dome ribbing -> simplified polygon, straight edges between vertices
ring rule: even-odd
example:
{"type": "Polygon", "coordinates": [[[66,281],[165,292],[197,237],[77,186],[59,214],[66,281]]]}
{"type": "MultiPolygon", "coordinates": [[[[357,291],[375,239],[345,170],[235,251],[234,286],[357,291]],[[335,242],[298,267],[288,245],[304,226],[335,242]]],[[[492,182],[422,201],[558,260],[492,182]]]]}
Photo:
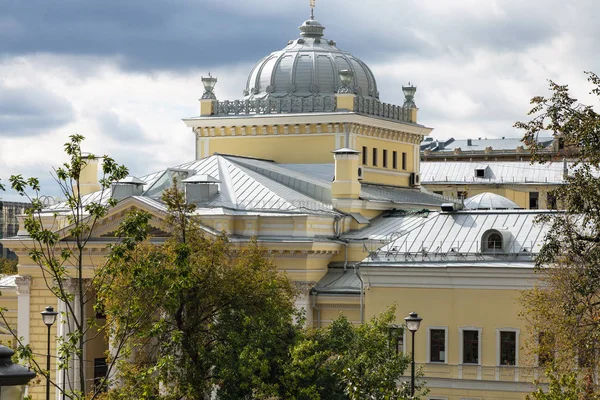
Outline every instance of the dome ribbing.
{"type": "Polygon", "coordinates": [[[341,84],[338,72],[342,70],[352,70],[353,76],[350,88],[357,94],[367,98],[379,99],[379,94],[374,75],[366,64],[351,54],[338,49],[335,42],[324,38],[323,33],[325,28],[317,20],[311,19],[304,22],[300,29],[301,37],[288,43],[287,47],[280,51],[276,51],[265,57],[256,64],[249,75],[244,93],[245,99],[258,99],[292,97],[303,98],[313,96],[334,95],[338,90],[341,84]]]}

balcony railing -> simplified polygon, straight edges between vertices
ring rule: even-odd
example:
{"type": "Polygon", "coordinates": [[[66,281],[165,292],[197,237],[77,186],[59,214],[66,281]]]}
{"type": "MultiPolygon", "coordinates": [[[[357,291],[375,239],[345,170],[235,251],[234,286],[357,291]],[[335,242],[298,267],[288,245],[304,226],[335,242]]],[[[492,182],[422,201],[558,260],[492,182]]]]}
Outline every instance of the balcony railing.
{"type": "MultiPolygon", "coordinates": [[[[240,115],[297,113],[328,112],[336,112],[336,100],[335,96],[314,96],[304,98],[296,97],[274,98],[255,100],[248,99],[231,101],[227,100],[222,101],[214,100],[213,105],[213,114],[219,116],[240,115]]],[[[383,103],[377,99],[367,98],[360,96],[356,96],[354,100],[354,106],[352,111],[399,121],[410,122],[410,108],[383,103]]]]}

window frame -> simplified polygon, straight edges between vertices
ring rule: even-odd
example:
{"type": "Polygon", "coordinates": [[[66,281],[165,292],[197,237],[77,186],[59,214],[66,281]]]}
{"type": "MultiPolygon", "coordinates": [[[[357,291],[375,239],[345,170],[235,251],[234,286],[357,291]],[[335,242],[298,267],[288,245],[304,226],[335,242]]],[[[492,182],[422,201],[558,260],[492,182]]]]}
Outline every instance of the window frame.
{"type": "Polygon", "coordinates": [[[459,365],[481,365],[482,353],[482,327],[466,326],[458,328],[459,332],[459,365]],[[464,363],[464,331],[476,331],[478,334],[478,363],[464,363]]]}
{"type": "Polygon", "coordinates": [[[407,170],[407,154],[406,152],[402,152],[402,170],[407,170]]]}
{"type": "Polygon", "coordinates": [[[377,167],[378,165],[378,148],[375,148],[375,146],[372,150],[372,166],[377,167]]]}
{"type": "Polygon", "coordinates": [[[387,149],[383,149],[382,152],[382,167],[384,168],[388,168],[388,151],[387,149]]]}
{"type": "Polygon", "coordinates": [[[362,146],[362,165],[367,165],[368,161],[368,149],[366,146],[362,146]]]}
{"type": "Polygon", "coordinates": [[[540,197],[539,192],[535,191],[536,192],[528,192],[528,201],[529,209],[536,210],[540,208],[540,197]],[[532,200],[536,201],[535,202],[535,207],[532,207],[532,200]]]}
{"type": "Polygon", "coordinates": [[[427,326],[427,363],[438,364],[448,364],[448,326],[427,326]],[[442,330],[445,332],[444,339],[444,361],[431,361],[431,338],[432,337],[431,332],[433,330],[442,330]]]}
{"type": "Polygon", "coordinates": [[[392,154],[392,168],[396,170],[398,169],[398,153],[397,151],[393,151],[392,154]]]}
{"type": "Polygon", "coordinates": [[[496,328],[496,366],[501,367],[519,367],[519,357],[520,329],[516,328],[508,327],[502,328],[496,328]],[[515,365],[501,364],[501,332],[511,332],[515,333],[515,365]]]}

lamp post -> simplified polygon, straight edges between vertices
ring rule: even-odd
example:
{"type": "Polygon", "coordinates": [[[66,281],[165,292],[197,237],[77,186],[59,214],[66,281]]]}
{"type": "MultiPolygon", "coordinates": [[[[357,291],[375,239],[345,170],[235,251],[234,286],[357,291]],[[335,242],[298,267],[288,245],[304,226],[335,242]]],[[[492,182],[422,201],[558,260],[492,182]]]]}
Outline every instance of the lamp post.
{"type": "Polygon", "coordinates": [[[411,398],[415,397],[414,396],[415,386],[415,360],[414,356],[415,342],[415,334],[419,329],[422,318],[419,317],[417,313],[411,312],[408,317],[404,318],[407,328],[411,332],[412,336],[412,340],[411,367],[411,398]]]}
{"type": "Polygon", "coordinates": [[[25,366],[13,364],[11,359],[14,354],[14,351],[6,346],[0,345],[0,399],[10,399],[19,400],[23,398],[26,386],[29,381],[35,378],[36,374],[25,366]]]}
{"type": "Polygon", "coordinates": [[[50,361],[51,351],[50,347],[51,329],[52,325],[55,323],[58,312],[54,311],[53,307],[47,306],[43,312],[41,312],[42,317],[43,321],[48,327],[47,340],[47,365],[46,388],[46,400],[50,400],[50,361]]]}

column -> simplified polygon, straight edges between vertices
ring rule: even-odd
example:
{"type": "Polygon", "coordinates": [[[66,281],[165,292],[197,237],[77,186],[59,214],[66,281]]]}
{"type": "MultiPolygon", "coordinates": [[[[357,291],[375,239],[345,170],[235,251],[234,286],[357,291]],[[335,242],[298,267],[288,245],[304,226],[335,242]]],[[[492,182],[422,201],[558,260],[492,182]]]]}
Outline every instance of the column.
{"type": "Polygon", "coordinates": [[[17,328],[18,336],[23,338],[22,339],[23,346],[30,343],[30,292],[32,277],[30,276],[18,276],[15,280],[17,287],[16,294],[17,292],[17,307],[18,311],[17,322],[17,328]]]}
{"type": "Polygon", "coordinates": [[[313,282],[294,282],[294,283],[301,293],[296,297],[295,305],[296,309],[300,310],[304,310],[306,320],[305,327],[313,327],[313,312],[312,297],[310,293],[312,288],[317,283],[313,282]]]}

